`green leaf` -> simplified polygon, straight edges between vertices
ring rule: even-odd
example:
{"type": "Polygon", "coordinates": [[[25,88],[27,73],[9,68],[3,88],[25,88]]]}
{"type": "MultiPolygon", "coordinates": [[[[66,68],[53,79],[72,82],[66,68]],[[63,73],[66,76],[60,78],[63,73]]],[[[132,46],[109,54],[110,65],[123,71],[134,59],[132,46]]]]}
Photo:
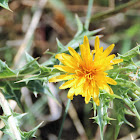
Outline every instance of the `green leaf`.
{"type": "Polygon", "coordinates": [[[77,14],[76,14],[75,18],[76,16],[76,21],[78,29],[76,35],[75,33],[75,37],[79,36],[83,31],[83,25],[77,14]]]}
{"type": "Polygon", "coordinates": [[[13,11],[9,8],[8,4],[8,0],[0,0],[0,6],[10,11],[13,11]]]}
{"type": "Polygon", "coordinates": [[[19,70],[17,71],[19,71],[18,74],[27,74],[34,73],[38,71],[39,71],[39,65],[37,61],[36,61],[38,58],[35,59],[32,57],[27,53],[26,54],[27,64],[24,66],[19,70]]]}
{"type": "Polygon", "coordinates": [[[58,48],[58,51],[61,51],[65,49],[63,45],[58,39],[57,37],[56,40],[58,48]]]}
{"type": "Polygon", "coordinates": [[[25,65],[21,68],[14,71],[9,68],[4,62],[0,61],[0,79],[1,77],[0,87],[2,91],[2,92],[7,100],[10,99],[12,99],[16,101],[20,108],[22,108],[21,101],[20,103],[21,93],[21,89],[22,87],[26,87],[35,94],[35,97],[38,93],[42,93],[47,95],[51,97],[57,102],[58,102],[55,97],[50,91],[48,87],[45,82],[48,82],[48,77],[56,73],[56,70],[53,68],[51,68],[39,65],[37,61],[36,60],[38,59],[35,59],[28,54],[26,53],[27,64],[25,65]]]}
{"type": "Polygon", "coordinates": [[[137,45],[137,46],[129,51],[122,55],[119,55],[119,57],[123,59],[123,60],[127,62],[127,61],[131,61],[132,58],[138,56],[136,55],[140,55],[140,50],[139,52],[140,46],[140,45],[137,45]]]}
{"type": "Polygon", "coordinates": [[[35,134],[37,130],[42,124],[43,122],[40,123],[40,124],[33,129],[28,132],[22,132],[21,130],[21,134],[22,140],[29,140],[29,138],[35,137],[35,134]]]}
{"type": "Polygon", "coordinates": [[[9,116],[0,116],[0,120],[1,118],[3,122],[7,125],[8,125],[8,120],[9,116]]]}
{"type": "Polygon", "coordinates": [[[113,113],[112,113],[114,118],[117,120],[114,122],[113,123],[115,128],[114,131],[115,129],[114,139],[117,139],[117,135],[118,136],[121,125],[125,122],[125,108],[124,104],[121,100],[115,99],[113,101],[113,113]]]}
{"type": "Polygon", "coordinates": [[[56,98],[52,93],[49,88],[47,84],[39,80],[35,80],[33,81],[29,81],[27,85],[26,85],[28,89],[34,93],[35,95],[35,96],[39,93],[43,93],[47,95],[48,96],[50,96],[59,106],[59,103],[56,98]]]}
{"type": "Polygon", "coordinates": [[[8,80],[5,84],[5,85],[2,90],[3,93],[6,99],[12,99],[16,101],[20,108],[22,108],[21,101],[20,102],[21,94],[21,93],[19,89],[17,90],[15,90],[12,86],[11,82],[8,82],[8,80]]]}
{"type": "Polygon", "coordinates": [[[117,82],[117,85],[128,88],[134,91],[136,91],[136,90],[140,92],[140,87],[137,86],[134,82],[126,80],[121,78],[117,78],[115,81],[117,82]]]}
{"type": "MultiPolygon", "coordinates": [[[[119,133],[120,128],[123,123],[126,123],[132,127],[134,126],[129,122],[126,120],[125,116],[126,114],[136,116],[137,116],[139,120],[140,119],[140,115],[139,115],[137,110],[135,106],[135,102],[133,101],[132,102],[132,97],[130,97],[134,94],[132,90],[130,89],[134,86],[130,85],[127,85],[128,83],[125,85],[128,87],[125,87],[124,82],[125,84],[125,80],[120,82],[124,83],[120,86],[121,85],[112,86],[112,88],[114,92],[114,94],[115,94],[121,97],[123,99],[116,99],[118,98],[113,99],[113,107],[112,114],[114,119],[115,117],[116,121],[111,124],[114,125],[115,131],[114,139],[117,139],[117,137],[119,133]],[[125,106],[127,105],[128,107],[125,106]]],[[[138,96],[133,96],[133,100],[135,100],[135,98],[138,98],[138,96]]]]}
{"type": "Polygon", "coordinates": [[[16,76],[15,72],[8,67],[4,61],[3,63],[0,59],[0,79],[4,79],[8,77],[11,77],[16,76]]]}
{"type": "Polygon", "coordinates": [[[6,125],[4,127],[0,129],[3,133],[7,134],[13,138],[15,140],[15,138],[13,134],[11,133],[9,125],[8,120],[10,116],[14,117],[15,122],[18,122],[14,125],[16,125],[20,133],[22,140],[29,140],[30,138],[35,137],[35,133],[39,127],[40,127],[43,122],[41,123],[37,126],[28,132],[22,132],[19,128],[19,123],[22,117],[26,115],[26,113],[22,114],[16,113],[12,111],[12,114],[8,116],[0,116],[0,117],[4,123],[6,125]]]}

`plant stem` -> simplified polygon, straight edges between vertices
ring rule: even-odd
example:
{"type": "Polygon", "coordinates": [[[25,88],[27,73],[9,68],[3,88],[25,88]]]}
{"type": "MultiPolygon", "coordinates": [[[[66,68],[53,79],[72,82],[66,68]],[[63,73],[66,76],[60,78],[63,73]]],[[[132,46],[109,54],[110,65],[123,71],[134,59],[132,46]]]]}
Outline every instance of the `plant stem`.
{"type": "Polygon", "coordinates": [[[88,30],[91,16],[91,12],[93,4],[93,0],[89,0],[88,5],[88,9],[85,23],[85,28],[88,30]]]}
{"type": "Polygon", "coordinates": [[[65,111],[62,122],[59,133],[58,138],[58,140],[60,140],[63,128],[64,122],[66,118],[66,117],[69,107],[71,101],[72,100],[68,99],[65,111]]]}
{"type": "Polygon", "coordinates": [[[0,90],[0,104],[3,110],[5,115],[10,116],[8,119],[8,122],[11,133],[12,133],[16,140],[21,140],[21,136],[16,124],[16,121],[12,114],[11,110],[7,101],[4,96],[1,92],[0,90]]]}
{"type": "Polygon", "coordinates": [[[100,132],[100,136],[101,140],[103,140],[103,127],[104,129],[103,116],[102,109],[101,105],[97,107],[97,113],[99,117],[99,122],[100,132]]]}
{"type": "Polygon", "coordinates": [[[131,1],[127,3],[123,4],[120,6],[119,6],[112,10],[101,12],[103,13],[99,13],[91,17],[91,21],[93,21],[106,18],[118,13],[123,11],[127,11],[126,10],[134,5],[135,5],[140,2],[140,0],[135,0],[131,1]]]}

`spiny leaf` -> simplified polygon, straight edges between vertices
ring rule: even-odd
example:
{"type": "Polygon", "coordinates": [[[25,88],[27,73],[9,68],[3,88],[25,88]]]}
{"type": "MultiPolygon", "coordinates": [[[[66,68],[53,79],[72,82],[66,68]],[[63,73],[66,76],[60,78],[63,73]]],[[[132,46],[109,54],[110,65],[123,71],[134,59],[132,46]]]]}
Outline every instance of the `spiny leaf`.
{"type": "Polygon", "coordinates": [[[42,124],[43,122],[40,123],[40,124],[33,129],[28,132],[22,132],[21,130],[21,134],[22,140],[29,140],[29,138],[35,137],[35,134],[37,130],[42,124]]]}
{"type": "Polygon", "coordinates": [[[125,62],[126,60],[126,62],[131,60],[132,58],[138,56],[136,55],[140,55],[140,50],[139,52],[140,46],[139,44],[138,46],[137,46],[129,51],[122,55],[119,55],[120,59],[121,57],[125,62]]]}
{"type": "Polygon", "coordinates": [[[125,103],[125,104],[129,106],[130,108],[135,114],[140,121],[140,116],[135,106],[133,101],[131,101],[129,97],[127,96],[129,95],[124,95],[123,100],[125,103]]]}
{"type": "Polygon", "coordinates": [[[62,43],[57,39],[59,38],[56,38],[57,45],[58,47],[58,51],[61,51],[65,49],[65,48],[62,43]]]}
{"type": "Polygon", "coordinates": [[[19,121],[20,120],[26,115],[28,114],[26,113],[22,113],[24,114],[17,113],[12,111],[12,113],[14,117],[15,118],[19,121]]]}
{"type": "Polygon", "coordinates": [[[12,77],[16,75],[15,72],[8,67],[4,61],[3,63],[0,59],[0,79],[5,79],[7,77],[12,77]]]}
{"type": "Polygon", "coordinates": [[[0,129],[3,133],[7,134],[13,138],[15,140],[15,138],[13,134],[11,133],[9,125],[8,120],[10,116],[14,117],[15,121],[16,122],[18,123],[15,124],[20,132],[20,133],[22,140],[28,140],[33,137],[35,137],[35,133],[39,127],[40,127],[43,122],[41,123],[30,131],[28,132],[22,132],[19,128],[19,123],[22,117],[26,115],[26,113],[22,114],[16,113],[12,111],[12,114],[8,116],[0,116],[0,117],[3,121],[5,125],[4,127],[0,129]]]}
{"type": "Polygon", "coordinates": [[[13,11],[9,8],[8,4],[8,0],[0,0],[0,6],[10,11],[13,11]]]}
{"type": "Polygon", "coordinates": [[[134,91],[137,91],[135,90],[140,91],[140,87],[137,86],[134,82],[130,81],[120,78],[118,78],[117,80],[116,78],[117,85],[124,87],[126,87],[134,91]]]}
{"type": "Polygon", "coordinates": [[[0,120],[1,118],[2,120],[5,124],[8,124],[8,120],[9,116],[0,116],[0,120]]]}
{"type": "Polygon", "coordinates": [[[45,84],[47,83],[43,84],[44,83],[38,80],[34,80],[36,81],[29,81],[27,85],[27,88],[34,93],[35,93],[35,97],[37,94],[38,93],[42,93],[46,94],[46,95],[51,97],[54,101],[56,101],[57,104],[59,104],[59,103],[56,98],[52,93],[49,88],[48,85],[45,84]]]}
{"type": "Polygon", "coordinates": [[[38,58],[35,59],[27,53],[26,54],[27,64],[22,67],[22,68],[17,71],[19,71],[18,74],[27,74],[34,73],[38,71],[39,71],[39,65],[37,61],[36,61],[38,58]]]}
{"type": "Polygon", "coordinates": [[[124,122],[125,118],[125,108],[124,104],[121,100],[115,99],[113,101],[113,117],[117,120],[112,123],[115,123],[115,133],[114,137],[116,140],[121,126],[125,121],[124,122]]]}
{"type": "Polygon", "coordinates": [[[51,93],[46,84],[44,85],[45,82],[48,82],[48,76],[54,75],[52,74],[56,71],[51,68],[39,65],[37,61],[36,60],[38,59],[35,59],[28,54],[26,53],[27,64],[21,68],[14,71],[11,70],[4,62],[0,61],[0,72],[1,76],[3,79],[4,80],[0,82],[0,88],[1,88],[3,93],[7,100],[8,99],[12,99],[16,101],[20,108],[22,108],[21,101],[20,103],[21,93],[21,89],[22,87],[26,87],[31,91],[34,93],[36,93],[35,96],[38,93],[43,93],[50,96],[56,101],[57,101],[54,95],[51,93]],[[4,79],[6,78],[10,78],[12,77],[14,79],[4,79]],[[12,81],[9,81],[10,80],[12,81]]]}
{"type": "Polygon", "coordinates": [[[76,35],[75,33],[75,37],[79,36],[83,31],[83,25],[77,14],[76,14],[75,18],[76,16],[76,21],[78,29],[76,35]]]}
{"type": "Polygon", "coordinates": [[[12,99],[16,101],[20,108],[22,108],[21,101],[20,102],[21,94],[20,90],[14,90],[12,87],[11,82],[8,82],[8,80],[5,84],[5,85],[2,91],[3,91],[3,93],[7,100],[8,99],[12,99]]]}
{"type": "MultiPolygon", "coordinates": [[[[83,32],[79,37],[82,38],[85,36],[88,36],[89,38],[92,37],[92,39],[96,37],[92,35],[94,35],[103,30],[105,28],[98,28],[100,29],[95,29],[97,30],[83,32]]],[[[97,35],[100,37],[101,37],[101,35],[97,35]]]]}

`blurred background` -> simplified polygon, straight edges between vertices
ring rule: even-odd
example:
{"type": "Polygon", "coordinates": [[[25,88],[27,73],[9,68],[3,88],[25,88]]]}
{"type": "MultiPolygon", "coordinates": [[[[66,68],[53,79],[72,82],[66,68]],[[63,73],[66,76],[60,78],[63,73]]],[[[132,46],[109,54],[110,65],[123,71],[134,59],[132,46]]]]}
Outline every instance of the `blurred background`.
{"type": "MultiPolygon", "coordinates": [[[[13,13],[0,7],[0,58],[8,64],[8,66],[15,69],[24,65],[24,59],[25,51],[32,55],[34,58],[39,57],[38,62],[41,64],[47,61],[51,55],[43,53],[48,50],[54,53],[57,51],[56,37],[65,45],[73,38],[77,30],[75,18],[75,13],[79,16],[82,22],[84,23],[87,11],[88,4],[88,0],[43,0],[25,0],[13,0],[9,2],[9,6],[13,13]],[[22,47],[21,51],[18,50],[22,47]]],[[[102,35],[101,43],[105,48],[115,42],[115,48],[113,53],[118,53],[123,54],[140,43],[140,0],[94,0],[92,11],[92,15],[89,30],[95,30],[104,27],[104,29],[96,35],[102,35]]],[[[26,112],[28,112],[28,115],[24,117],[21,123],[21,130],[28,131],[44,120],[43,124],[36,133],[37,138],[32,139],[35,140],[56,140],[59,132],[67,100],[67,91],[59,91],[58,89],[59,85],[49,84],[50,89],[60,102],[60,106],[50,98],[45,96],[46,95],[39,94],[37,98],[25,88],[22,89],[22,102],[26,112]]],[[[83,98],[78,95],[72,102],[66,118],[62,135],[63,140],[100,140],[99,128],[97,124],[89,118],[93,116],[92,104],[85,105],[83,98]]],[[[122,125],[118,138],[118,139],[125,140],[140,139],[140,123],[135,117],[125,116],[135,127],[135,129],[125,124],[122,125]]],[[[113,125],[108,125],[105,130],[105,140],[112,140],[113,132],[113,125]]],[[[16,112],[22,112],[13,102],[11,104],[16,112]]],[[[9,140],[8,136],[0,134],[1,140],[9,140]]],[[[92,50],[94,47],[94,41],[90,41],[92,50]]],[[[140,103],[137,103],[137,108],[140,113],[140,103]]]]}

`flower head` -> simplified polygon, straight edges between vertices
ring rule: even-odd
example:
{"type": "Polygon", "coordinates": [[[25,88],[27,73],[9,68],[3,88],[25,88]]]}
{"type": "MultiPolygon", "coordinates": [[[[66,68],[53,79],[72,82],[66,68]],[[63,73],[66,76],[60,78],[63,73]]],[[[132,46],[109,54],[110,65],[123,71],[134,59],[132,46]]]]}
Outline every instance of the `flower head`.
{"type": "Polygon", "coordinates": [[[68,92],[67,97],[72,100],[74,95],[81,95],[86,98],[85,99],[85,103],[88,103],[92,97],[96,104],[97,105],[99,105],[99,89],[103,90],[103,89],[107,92],[111,94],[113,94],[113,90],[111,88],[108,84],[115,85],[118,83],[107,75],[109,74],[104,71],[106,71],[114,68],[113,67],[112,65],[119,63],[123,61],[123,59],[118,59],[112,60],[115,56],[114,54],[110,55],[109,55],[112,50],[113,50],[114,46],[114,44],[110,45],[105,51],[103,51],[103,47],[99,48],[99,37],[97,36],[95,40],[95,49],[91,53],[89,43],[87,36],[86,37],[85,35],[83,44],[81,45],[80,46],[81,55],[78,54],[73,48],[69,47],[68,48],[71,55],[65,53],[59,54],[58,54],[54,57],[59,60],[64,65],[54,65],[55,68],[59,70],[64,72],[64,74],[62,75],[56,76],[50,79],[49,82],[56,82],[65,80],[69,80],[58,88],[63,89],[70,88],[68,92]]]}

